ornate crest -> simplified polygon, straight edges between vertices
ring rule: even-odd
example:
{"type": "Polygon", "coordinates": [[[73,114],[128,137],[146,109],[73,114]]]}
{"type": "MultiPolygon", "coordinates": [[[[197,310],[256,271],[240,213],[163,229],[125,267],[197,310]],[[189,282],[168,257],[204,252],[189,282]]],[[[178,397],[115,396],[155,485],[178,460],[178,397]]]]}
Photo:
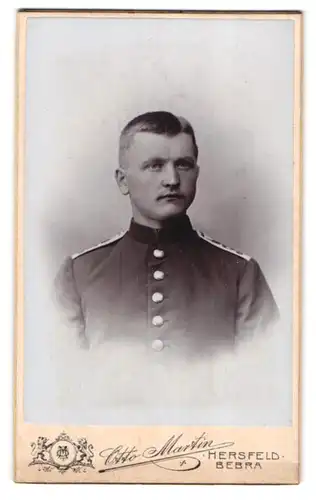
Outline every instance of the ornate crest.
{"type": "Polygon", "coordinates": [[[72,440],[64,431],[53,441],[49,441],[48,438],[42,436],[38,437],[37,441],[30,444],[32,449],[31,454],[33,459],[29,464],[29,466],[37,466],[39,470],[49,472],[55,468],[61,473],[64,473],[70,469],[74,472],[86,472],[88,468],[94,468],[92,461],[94,454],[92,445],[88,443],[86,438],[79,438],[77,442],[72,440]]]}

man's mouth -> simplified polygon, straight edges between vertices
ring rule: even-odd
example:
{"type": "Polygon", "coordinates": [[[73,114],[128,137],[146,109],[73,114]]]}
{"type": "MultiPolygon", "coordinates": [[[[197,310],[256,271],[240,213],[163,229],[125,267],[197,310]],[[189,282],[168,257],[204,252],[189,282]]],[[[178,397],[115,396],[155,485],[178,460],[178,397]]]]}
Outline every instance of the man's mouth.
{"type": "Polygon", "coordinates": [[[183,199],[183,195],[178,193],[169,193],[162,195],[158,196],[158,200],[166,199],[167,200],[174,200],[183,199]]]}

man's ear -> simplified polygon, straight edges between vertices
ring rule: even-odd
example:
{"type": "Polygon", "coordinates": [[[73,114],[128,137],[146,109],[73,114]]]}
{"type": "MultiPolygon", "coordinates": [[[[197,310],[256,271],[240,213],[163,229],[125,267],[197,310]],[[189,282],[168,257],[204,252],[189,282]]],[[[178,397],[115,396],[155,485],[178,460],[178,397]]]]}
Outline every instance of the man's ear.
{"type": "Polygon", "coordinates": [[[198,180],[200,172],[200,168],[199,165],[196,165],[197,173],[196,177],[198,180]]]}
{"type": "Polygon", "coordinates": [[[123,195],[128,195],[129,193],[127,182],[126,173],[126,171],[120,167],[115,170],[115,178],[117,183],[120,190],[123,195]]]}

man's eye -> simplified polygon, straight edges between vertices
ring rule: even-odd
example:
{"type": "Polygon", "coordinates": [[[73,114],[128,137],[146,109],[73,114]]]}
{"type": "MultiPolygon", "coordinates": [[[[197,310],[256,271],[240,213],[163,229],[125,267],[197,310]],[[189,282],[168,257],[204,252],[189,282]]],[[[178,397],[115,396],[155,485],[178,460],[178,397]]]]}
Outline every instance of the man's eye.
{"type": "Polygon", "coordinates": [[[181,170],[189,170],[194,168],[194,164],[190,162],[188,162],[182,161],[184,162],[180,162],[177,164],[177,168],[181,170]]]}
{"type": "Polygon", "coordinates": [[[164,164],[158,163],[151,163],[153,164],[149,164],[147,167],[149,170],[158,171],[162,169],[163,165],[164,164]]]}

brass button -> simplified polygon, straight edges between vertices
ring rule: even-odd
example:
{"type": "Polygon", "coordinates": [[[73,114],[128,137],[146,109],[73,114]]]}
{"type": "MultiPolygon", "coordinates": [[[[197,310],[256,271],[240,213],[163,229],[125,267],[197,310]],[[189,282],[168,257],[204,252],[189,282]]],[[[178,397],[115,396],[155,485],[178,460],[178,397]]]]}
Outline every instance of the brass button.
{"type": "Polygon", "coordinates": [[[162,302],[164,297],[163,298],[163,294],[159,292],[155,292],[152,296],[152,298],[153,302],[157,303],[162,302]]]}
{"type": "Polygon", "coordinates": [[[162,340],[158,339],[155,339],[152,343],[152,348],[156,351],[160,351],[164,348],[164,344],[162,340]]]}
{"type": "Polygon", "coordinates": [[[162,280],[164,277],[164,272],[160,270],[156,270],[153,274],[154,279],[157,280],[162,280]]]}
{"type": "Polygon", "coordinates": [[[164,251],[159,249],[154,249],[153,253],[154,257],[159,258],[163,258],[164,256],[164,251]]]}
{"type": "Polygon", "coordinates": [[[164,322],[163,318],[159,315],[152,317],[152,323],[153,325],[158,327],[162,326],[164,322]]]}

